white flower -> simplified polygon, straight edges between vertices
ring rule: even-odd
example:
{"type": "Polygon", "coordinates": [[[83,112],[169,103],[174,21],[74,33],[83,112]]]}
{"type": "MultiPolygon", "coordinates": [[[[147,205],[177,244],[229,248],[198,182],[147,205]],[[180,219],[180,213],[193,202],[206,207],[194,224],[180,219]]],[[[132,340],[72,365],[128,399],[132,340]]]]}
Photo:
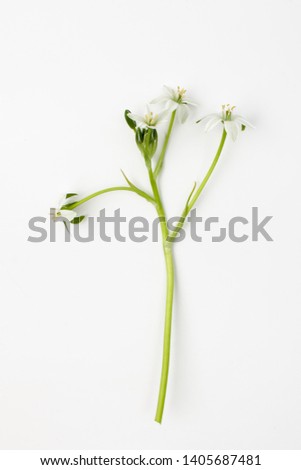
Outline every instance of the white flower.
{"type": "Polygon", "coordinates": [[[149,106],[146,106],[146,114],[144,115],[140,115],[129,112],[127,115],[130,119],[136,122],[138,128],[149,128],[154,129],[160,124],[165,121],[164,117],[166,116],[166,111],[165,111],[158,113],[154,113],[149,106]]]}
{"type": "Polygon", "coordinates": [[[222,123],[227,134],[235,141],[240,131],[244,130],[246,126],[247,127],[254,128],[254,126],[241,116],[233,114],[235,106],[231,106],[228,104],[222,106],[222,112],[208,115],[196,122],[207,121],[205,127],[205,132],[208,132],[215,128],[219,123],[222,123]]]}
{"type": "Polygon", "coordinates": [[[55,219],[61,217],[65,218],[69,221],[71,222],[76,216],[77,218],[77,213],[73,210],[66,209],[62,209],[65,205],[74,203],[76,199],[77,194],[73,194],[75,195],[66,195],[66,197],[61,200],[59,204],[59,208],[54,210],[51,214],[54,220],[55,219]]]}
{"type": "Polygon", "coordinates": [[[185,122],[188,116],[189,112],[189,108],[197,105],[185,99],[186,90],[178,86],[177,89],[174,89],[164,85],[165,92],[159,97],[153,100],[151,103],[161,103],[165,105],[168,110],[172,111],[177,110],[177,115],[181,123],[185,122]]]}
{"type": "Polygon", "coordinates": [[[55,209],[54,214],[54,219],[57,218],[61,217],[65,218],[69,221],[71,222],[77,215],[77,214],[75,211],[71,210],[67,210],[55,209]]]}

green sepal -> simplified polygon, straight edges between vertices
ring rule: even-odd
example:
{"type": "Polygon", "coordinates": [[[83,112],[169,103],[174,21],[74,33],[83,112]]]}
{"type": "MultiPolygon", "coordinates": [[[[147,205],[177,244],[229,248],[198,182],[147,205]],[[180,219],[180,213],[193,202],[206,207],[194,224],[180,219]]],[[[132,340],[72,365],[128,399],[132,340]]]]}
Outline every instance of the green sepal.
{"type": "Polygon", "coordinates": [[[149,142],[149,155],[151,159],[154,155],[157,149],[158,141],[158,134],[156,129],[149,129],[149,135],[150,133],[149,142]]]}
{"type": "Polygon", "coordinates": [[[74,202],[72,203],[65,204],[59,208],[61,209],[59,210],[72,210],[74,207],[78,207],[75,205],[78,203],[74,202]]]}
{"type": "Polygon", "coordinates": [[[246,126],[242,124],[241,126],[241,130],[244,131],[246,128],[246,126]]]}
{"type": "Polygon", "coordinates": [[[67,193],[65,197],[65,199],[67,199],[71,197],[79,195],[76,193],[67,193]]]}
{"type": "Polygon", "coordinates": [[[83,216],[80,216],[76,217],[69,222],[73,224],[78,224],[80,223],[84,220],[85,216],[81,215],[83,216]]]}
{"type": "Polygon", "coordinates": [[[136,126],[136,122],[128,117],[128,114],[132,111],[128,110],[125,110],[124,115],[126,122],[131,129],[135,130],[136,126]]]}
{"type": "Polygon", "coordinates": [[[136,143],[140,151],[144,157],[146,161],[150,161],[154,155],[156,151],[158,142],[158,134],[156,129],[148,128],[141,128],[137,127],[135,133],[135,137],[136,143]]]}
{"type": "Polygon", "coordinates": [[[142,146],[143,146],[144,139],[145,133],[145,129],[141,128],[138,127],[136,130],[136,134],[135,134],[137,146],[140,148],[142,146]]]}
{"type": "Polygon", "coordinates": [[[143,141],[144,147],[144,155],[150,159],[153,157],[156,151],[158,142],[158,135],[156,129],[154,129],[148,128],[145,133],[144,142],[143,141]]]}

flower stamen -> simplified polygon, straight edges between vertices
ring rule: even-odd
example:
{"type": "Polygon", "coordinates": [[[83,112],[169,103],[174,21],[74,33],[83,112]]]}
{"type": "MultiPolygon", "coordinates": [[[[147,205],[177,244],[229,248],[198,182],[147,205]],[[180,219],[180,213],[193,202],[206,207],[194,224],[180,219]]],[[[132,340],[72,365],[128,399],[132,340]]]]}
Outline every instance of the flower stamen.
{"type": "Polygon", "coordinates": [[[231,116],[233,111],[236,107],[237,106],[232,106],[229,104],[225,104],[223,105],[222,106],[222,114],[223,120],[231,120],[231,116]]]}
{"type": "Polygon", "coordinates": [[[150,126],[155,126],[157,122],[159,117],[158,114],[154,114],[153,112],[149,112],[147,115],[146,113],[144,117],[145,119],[145,123],[150,126]]]}
{"type": "Polygon", "coordinates": [[[178,98],[177,96],[177,100],[180,104],[183,100],[183,98],[186,93],[187,90],[183,88],[182,87],[181,89],[179,85],[177,88],[177,92],[178,98]]]}

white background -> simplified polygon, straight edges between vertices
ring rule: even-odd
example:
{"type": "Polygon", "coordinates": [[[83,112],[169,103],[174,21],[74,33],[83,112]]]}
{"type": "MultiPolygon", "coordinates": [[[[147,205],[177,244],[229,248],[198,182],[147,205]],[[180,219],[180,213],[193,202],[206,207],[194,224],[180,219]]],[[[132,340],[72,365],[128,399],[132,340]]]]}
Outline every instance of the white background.
{"type": "MultiPolygon", "coordinates": [[[[152,449],[215,448],[299,449],[301,432],[300,251],[300,24],[301,4],[296,0],[268,1],[210,0],[46,1],[1,1],[0,14],[0,107],[1,203],[0,434],[1,449],[152,449]],[[199,108],[184,126],[177,125],[160,182],[168,215],[178,215],[195,179],[200,180],[213,156],[220,137],[220,128],[205,136],[193,121],[205,114],[217,111],[224,102],[236,104],[239,112],[256,125],[256,130],[243,132],[236,143],[227,142],[221,161],[197,208],[200,216],[220,216],[223,222],[238,214],[249,218],[252,206],[258,206],[262,216],[273,215],[269,230],[275,242],[218,243],[185,241],[176,247],[177,275],[170,379],[163,426],[154,423],[161,359],[165,285],[164,264],[160,244],[126,242],[64,243],[62,229],[57,243],[28,243],[28,220],[34,216],[46,216],[64,192],[77,192],[83,195],[113,184],[123,184],[120,168],[143,187],[148,188],[144,165],[122,116],[125,107],[141,113],[145,103],[161,93],[162,84],[186,87],[199,108]]],[[[80,212],[95,216],[104,206],[110,214],[119,206],[124,215],[154,217],[153,207],[131,194],[113,193],[84,206],[80,212]]]]}

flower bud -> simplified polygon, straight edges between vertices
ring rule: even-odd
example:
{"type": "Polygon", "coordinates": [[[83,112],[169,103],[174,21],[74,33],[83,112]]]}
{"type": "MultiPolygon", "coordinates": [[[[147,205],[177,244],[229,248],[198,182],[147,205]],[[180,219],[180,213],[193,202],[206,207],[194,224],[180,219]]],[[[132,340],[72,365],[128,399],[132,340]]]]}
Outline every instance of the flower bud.
{"type": "Polygon", "coordinates": [[[158,134],[156,129],[154,129],[148,128],[144,139],[145,147],[146,152],[149,159],[151,159],[154,155],[156,151],[158,142],[158,134]]]}
{"type": "Polygon", "coordinates": [[[156,129],[148,128],[142,128],[142,129],[138,127],[136,130],[136,143],[140,151],[146,160],[149,161],[154,155],[156,151],[158,142],[158,134],[156,129]]]}

